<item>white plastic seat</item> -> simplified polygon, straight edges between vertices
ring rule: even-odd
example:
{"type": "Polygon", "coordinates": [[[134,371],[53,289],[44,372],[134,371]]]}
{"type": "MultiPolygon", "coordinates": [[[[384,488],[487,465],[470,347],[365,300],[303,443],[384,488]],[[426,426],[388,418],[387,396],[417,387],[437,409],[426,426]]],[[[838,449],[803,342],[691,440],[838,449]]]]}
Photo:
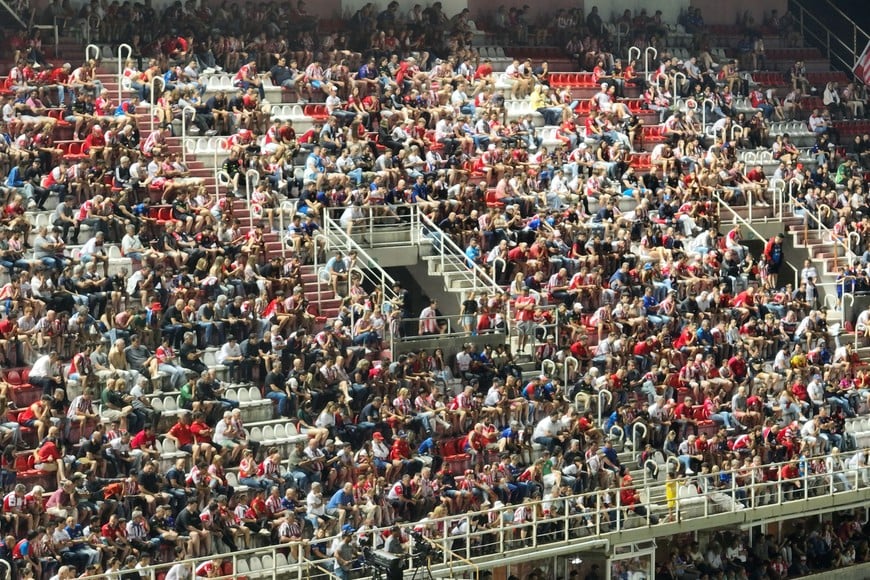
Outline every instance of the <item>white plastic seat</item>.
{"type": "Polygon", "coordinates": [[[240,575],[245,574],[249,574],[250,572],[249,564],[245,559],[239,558],[236,565],[237,569],[236,568],[235,572],[240,575]]]}
{"type": "Polygon", "coordinates": [[[263,435],[262,430],[259,426],[255,426],[250,428],[250,438],[256,441],[263,441],[263,435]]]}
{"type": "Polygon", "coordinates": [[[272,556],[267,554],[262,557],[261,561],[264,572],[268,572],[272,570],[274,563],[272,556]]]}
{"type": "Polygon", "coordinates": [[[275,552],[275,562],[276,568],[280,569],[288,566],[288,560],[286,555],[280,552],[275,552]]]}
{"type": "Polygon", "coordinates": [[[273,427],[271,425],[267,425],[262,428],[262,443],[272,442],[275,440],[275,436],[273,427]]]}
{"type": "Polygon", "coordinates": [[[164,398],[163,403],[164,411],[169,413],[174,412],[178,410],[178,406],[175,397],[168,396],[164,398]]]}
{"type": "Polygon", "coordinates": [[[237,400],[241,403],[246,403],[250,401],[249,391],[244,388],[239,388],[237,392],[237,400]]]}
{"type": "Polygon", "coordinates": [[[164,438],[162,445],[162,451],[164,455],[169,455],[177,452],[178,450],[174,440],[168,438],[164,438]]]}
{"type": "Polygon", "coordinates": [[[151,398],[151,405],[154,411],[163,412],[164,408],[163,400],[158,397],[151,398]]]}
{"type": "Polygon", "coordinates": [[[226,398],[230,400],[237,401],[241,402],[237,393],[236,389],[227,389],[225,393],[226,398]]]}
{"type": "Polygon", "coordinates": [[[284,441],[287,437],[285,426],[283,423],[274,426],[273,433],[274,440],[278,442],[284,441]]]}
{"type": "Polygon", "coordinates": [[[249,397],[249,401],[258,401],[262,400],[262,396],[260,391],[258,387],[251,387],[248,389],[249,397]]]}

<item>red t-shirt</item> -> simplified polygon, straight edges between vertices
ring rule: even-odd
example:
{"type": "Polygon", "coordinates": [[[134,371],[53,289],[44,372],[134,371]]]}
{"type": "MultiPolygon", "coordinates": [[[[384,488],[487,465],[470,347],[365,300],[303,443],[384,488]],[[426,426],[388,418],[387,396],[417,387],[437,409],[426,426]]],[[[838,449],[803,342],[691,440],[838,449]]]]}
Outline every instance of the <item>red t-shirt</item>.
{"type": "Polygon", "coordinates": [[[178,440],[178,447],[181,447],[192,444],[194,441],[190,426],[181,423],[177,423],[171,427],[168,433],[178,440]]]}
{"type": "Polygon", "coordinates": [[[56,445],[53,441],[49,440],[44,443],[37,451],[37,463],[49,463],[61,458],[61,455],[56,445]]]}
{"type": "Polygon", "coordinates": [[[194,421],[190,427],[190,431],[196,443],[207,443],[211,441],[212,434],[211,429],[206,423],[199,421],[194,421]]]}

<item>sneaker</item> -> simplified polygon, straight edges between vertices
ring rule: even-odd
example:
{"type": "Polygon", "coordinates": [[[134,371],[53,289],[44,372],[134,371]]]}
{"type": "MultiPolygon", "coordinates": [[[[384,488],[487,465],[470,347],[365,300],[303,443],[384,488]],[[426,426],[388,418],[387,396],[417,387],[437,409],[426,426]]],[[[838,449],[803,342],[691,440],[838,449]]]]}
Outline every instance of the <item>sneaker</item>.
{"type": "Polygon", "coordinates": [[[261,528],[258,533],[261,535],[265,536],[269,536],[271,535],[271,531],[264,528],[261,528]]]}

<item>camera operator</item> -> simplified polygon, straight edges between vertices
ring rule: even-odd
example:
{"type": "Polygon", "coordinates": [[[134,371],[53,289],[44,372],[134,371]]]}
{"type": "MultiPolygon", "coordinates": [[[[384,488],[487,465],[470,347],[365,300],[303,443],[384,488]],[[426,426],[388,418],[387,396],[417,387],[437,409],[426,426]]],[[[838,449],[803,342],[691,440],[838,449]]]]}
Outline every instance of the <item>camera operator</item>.
{"type": "Polygon", "coordinates": [[[402,531],[400,527],[396,525],[391,528],[389,536],[385,540],[384,549],[387,553],[403,556],[407,555],[408,539],[403,537],[402,531]]]}

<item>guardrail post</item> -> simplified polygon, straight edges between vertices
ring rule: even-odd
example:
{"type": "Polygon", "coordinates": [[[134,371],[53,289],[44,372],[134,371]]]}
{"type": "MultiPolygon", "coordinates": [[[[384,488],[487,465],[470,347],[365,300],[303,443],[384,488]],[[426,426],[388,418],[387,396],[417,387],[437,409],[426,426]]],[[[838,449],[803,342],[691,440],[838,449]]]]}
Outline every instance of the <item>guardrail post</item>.
{"type": "Polygon", "coordinates": [[[132,56],[132,47],[125,43],[121,43],[118,48],[118,76],[117,80],[118,84],[118,104],[120,105],[122,100],[123,94],[122,78],[123,78],[124,61],[132,56]],[[126,57],[124,55],[126,49],[126,57]]]}
{"type": "Polygon", "coordinates": [[[187,149],[185,145],[187,135],[188,113],[192,115],[191,121],[193,121],[197,111],[190,105],[183,107],[181,116],[182,132],[182,159],[183,163],[187,163],[187,149]]]}
{"type": "Polygon", "coordinates": [[[153,76],[150,82],[150,107],[149,111],[150,123],[150,130],[154,132],[154,114],[156,90],[156,85],[160,83],[162,92],[165,88],[165,82],[162,76],[153,76]]]}

